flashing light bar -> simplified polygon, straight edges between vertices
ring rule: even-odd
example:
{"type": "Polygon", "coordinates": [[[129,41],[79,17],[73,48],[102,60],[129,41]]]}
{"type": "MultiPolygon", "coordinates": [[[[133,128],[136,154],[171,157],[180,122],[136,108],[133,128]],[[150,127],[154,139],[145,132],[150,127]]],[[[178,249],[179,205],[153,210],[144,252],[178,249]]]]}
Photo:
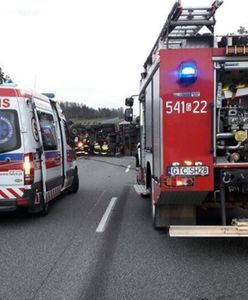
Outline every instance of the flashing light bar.
{"type": "Polygon", "coordinates": [[[178,70],[178,77],[179,83],[184,84],[191,84],[195,82],[197,78],[197,68],[195,63],[193,62],[183,62],[180,66],[178,70]]]}
{"type": "Polygon", "coordinates": [[[53,93],[43,93],[41,94],[51,99],[55,98],[55,94],[53,93]]]}

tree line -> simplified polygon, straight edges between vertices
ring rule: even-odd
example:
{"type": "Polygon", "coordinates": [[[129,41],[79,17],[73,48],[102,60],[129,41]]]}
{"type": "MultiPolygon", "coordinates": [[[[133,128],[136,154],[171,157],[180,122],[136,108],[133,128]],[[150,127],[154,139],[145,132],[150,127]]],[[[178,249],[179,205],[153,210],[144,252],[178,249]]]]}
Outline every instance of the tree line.
{"type": "Polygon", "coordinates": [[[67,119],[85,119],[106,118],[114,118],[116,117],[123,118],[124,112],[122,107],[116,109],[114,108],[101,108],[95,109],[84,104],[82,104],[75,102],[71,102],[65,101],[67,102],[60,102],[61,107],[64,112],[67,119]]]}

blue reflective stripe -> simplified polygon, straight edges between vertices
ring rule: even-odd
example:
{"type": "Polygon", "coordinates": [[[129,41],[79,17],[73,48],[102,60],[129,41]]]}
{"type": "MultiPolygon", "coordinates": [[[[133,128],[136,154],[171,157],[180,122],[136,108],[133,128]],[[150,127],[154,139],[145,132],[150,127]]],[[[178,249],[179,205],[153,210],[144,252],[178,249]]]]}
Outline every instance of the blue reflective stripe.
{"type": "Polygon", "coordinates": [[[7,157],[8,158],[9,158],[13,161],[22,161],[23,159],[23,155],[25,154],[21,153],[6,153],[4,154],[0,154],[0,161],[5,161],[7,157]]]}

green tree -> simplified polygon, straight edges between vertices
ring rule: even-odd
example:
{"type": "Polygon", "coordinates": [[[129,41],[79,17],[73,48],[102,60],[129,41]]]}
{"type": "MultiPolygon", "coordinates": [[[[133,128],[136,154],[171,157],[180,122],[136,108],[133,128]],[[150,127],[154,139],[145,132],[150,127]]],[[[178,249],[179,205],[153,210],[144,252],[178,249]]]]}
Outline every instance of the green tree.
{"type": "Polygon", "coordinates": [[[243,26],[240,26],[238,30],[237,29],[238,34],[244,35],[242,34],[248,34],[248,30],[243,26]]]}
{"type": "Polygon", "coordinates": [[[2,70],[1,66],[0,69],[0,84],[3,84],[5,80],[4,73],[2,70]]]}

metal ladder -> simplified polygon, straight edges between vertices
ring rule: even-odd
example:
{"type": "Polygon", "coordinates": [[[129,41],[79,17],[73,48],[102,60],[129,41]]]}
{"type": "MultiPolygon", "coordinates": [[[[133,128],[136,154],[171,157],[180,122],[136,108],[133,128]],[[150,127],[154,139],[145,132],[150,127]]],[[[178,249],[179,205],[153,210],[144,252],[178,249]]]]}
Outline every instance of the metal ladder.
{"type": "Polygon", "coordinates": [[[174,5],[171,10],[163,27],[144,65],[145,68],[153,63],[154,57],[159,49],[164,48],[178,48],[182,46],[184,40],[190,37],[195,37],[204,26],[208,28],[213,36],[214,31],[215,19],[215,14],[216,10],[220,7],[223,2],[222,0],[215,0],[211,6],[207,7],[182,7],[181,0],[178,0],[174,5]]]}

